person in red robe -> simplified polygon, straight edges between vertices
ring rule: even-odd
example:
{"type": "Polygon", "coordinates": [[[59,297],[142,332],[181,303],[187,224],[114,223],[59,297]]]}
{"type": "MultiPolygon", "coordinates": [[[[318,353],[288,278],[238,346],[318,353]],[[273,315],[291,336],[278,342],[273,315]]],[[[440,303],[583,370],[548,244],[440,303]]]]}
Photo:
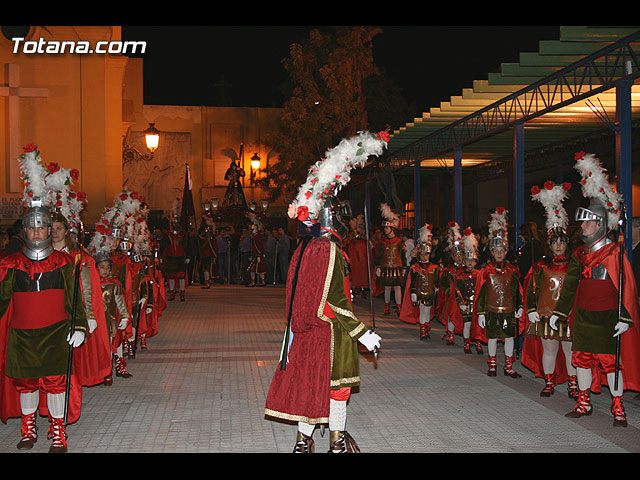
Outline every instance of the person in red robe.
{"type": "Polygon", "coordinates": [[[71,392],[66,390],[69,347],[76,348],[84,342],[88,328],[86,313],[81,299],[72,311],[74,292],[80,289],[75,259],[65,253],[54,250],[51,244],[51,213],[38,202],[34,202],[23,218],[25,241],[22,251],[9,255],[0,262],[0,363],[0,416],[5,423],[8,417],[20,417],[22,425],[19,449],[31,449],[37,440],[36,416],[38,412],[50,418],[49,437],[52,441],[49,452],[67,452],[67,434],[65,421],[71,424],[79,418],[82,387],[72,373],[71,392]],[[69,395],[69,416],[65,418],[65,395],[69,395]],[[75,323],[75,330],[70,332],[72,319],[75,323]]]}
{"type": "Polygon", "coordinates": [[[507,260],[508,243],[507,234],[507,211],[502,207],[497,207],[491,215],[489,224],[491,260],[481,269],[477,276],[475,291],[473,332],[474,324],[478,327],[475,332],[475,339],[487,342],[489,355],[487,376],[496,376],[496,358],[498,341],[503,341],[505,358],[504,367],[504,375],[513,378],[521,378],[520,374],[514,370],[513,365],[515,361],[514,349],[515,340],[523,328],[522,286],[521,288],[518,268],[507,260]]]}
{"type": "Polygon", "coordinates": [[[612,241],[607,234],[616,229],[623,213],[623,200],[620,194],[614,191],[600,162],[594,155],[577,152],[575,167],[583,177],[581,183],[584,195],[590,198],[589,207],[578,207],[575,218],[580,223],[581,237],[584,243],[572,253],[560,296],[550,320],[551,327],[557,329],[568,323],[572,331],[572,364],[576,367],[579,393],[574,409],[565,415],[572,419],[590,415],[593,411],[590,396],[590,392],[599,392],[602,384],[608,385],[612,397],[611,410],[614,426],[627,427],[627,419],[622,400],[624,389],[640,390],[640,339],[638,328],[640,317],[637,288],[632,270],[624,249],[622,235],[619,242],[612,241]]]}
{"type": "Polygon", "coordinates": [[[312,436],[316,425],[329,423],[329,453],[343,453],[358,452],[360,448],[346,430],[347,404],[353,388],[360,385],[358,343],[362,344],[370,351],[376,351],[380,344],[380,337],[357,319],[353,311],[348,278],[345,273],[346,259],[342,250],[342,240],[348,232],[345,222],[351,209],[328,192],[338,193],[336,185],[328,185],[317,178],[334,180],[337,174],[346,180],[353,165],[363,165],[371,152],[380,152],[386,140],[374,139],[368,132],[364,132],[329,151],[322,162],[318,162],[288,210],[289,217],[298,219],[300,243],[293,255],[288,272],[285,311],[287,322],[280,359],[268,391],[264,414],[269,418],[298,424],[294,453],[311,453],[316,450],[312,436]]]}
{"type": "Polygon", "coordinates": [[[531,190],[533,199],[541,202],[546,211],[547,244],[551,254],[544,257],[533,264],[523,281],[524,303],[528,317],[521,359],[523,365],[533,371],[537,377],[544,378],[546,384],[540,393],[541,397],[550,397],[555,391],[556,386],[568,381],[567,390],[570,398],[577,399],[577,382],[576,369],[571,363],[572,342],[570,329],[561,328],[558,332],[549,326],[549,320],[562,290],[564,278],[569,264],[567,253],[569,238],[567,232],[568,217],[562,204],[572,184],[556,185],[548,180],[542,189],[535,185],[531,190]]]}
{"type": "Polygon", "coordinates": [[[450,261],[449,265],[443,268],[439,282],[438,297],[436,309],[436,316],[446,328],[446,332],[444,337],[447,345],[455,345],[455,339],[454,334],[463,334],[463,323],[461,314],[458,304],[457,293],[455,287],[455,280],[460,273],[464,270],[464,250],[462,244],[462,237],[460,233],[460,228],[457,222],[451,221],[448,225],[449,228],[447,238],[448,245],[447,249],[450,255],[450,261]]]}
{"type": "MultiPolygon", "coordinates": [[[[469,227],[463,231],[462,239],[462,243],[464,251],[463,268],[458,270],[451,286],[455,289],[455,299],[462,325],[463,325],[462,333],[464,341],[464,346],[463,350],[465,354],[471,354],[471,329],[473,317],[473,306],[475,294],[475,285],[479,271],[476,267],[478,262],[477,239],[475,235],[469,227]]],[[[480,341],[475,340],[476,353],[483,354],[483,349],[480,341]]]]}
{"type": "Polygon", "coordinates": [[[374,265],[375,253],[372,243],[366,238],[366,231],[364,223],[364,215],[360,214],[350,222],[351,230],[350,234],[345,244],[345,251],[349,259],[350,270],[349,277],[354,295],[359,295],[364,299],[373,292],[369,292],[370,287],[369,282],[373,282],[375,274],[375,269],[374,265]]]}
{"type": "Polygon", "coordinates": [[[419,336],[420,340],[426,340],[430,338],[430,330],[436,298],[438,280],[440,276],[441,269],[439,264],[430,262],[432,243],[432,227],[429,223],[419,229],[418,244],[410,254],[416,258],[409,268],[400,315],[400,320],[408,323],[419,324],[420,331],[419,336]]]}
{"type": "Polygon", "coordinates": [[[112,361],[109,337],[105,317],[99,273],[94,260],[87,251],[79,246],[77,240],[76,225],[70,224],[68,219],[59,212],[55,212],[52,217],[52,245],[55,250],[62,251],[70,255],[74,258],[79,258],[82,265],[80,273],[80,284],[82,291],[82,297],[87,315],[88,331],[86,341],[74,351],[75,361],[77,366],[76,373],[83,386],[89,387],[102,383],[105,377],[111,373],[112,361]]]}

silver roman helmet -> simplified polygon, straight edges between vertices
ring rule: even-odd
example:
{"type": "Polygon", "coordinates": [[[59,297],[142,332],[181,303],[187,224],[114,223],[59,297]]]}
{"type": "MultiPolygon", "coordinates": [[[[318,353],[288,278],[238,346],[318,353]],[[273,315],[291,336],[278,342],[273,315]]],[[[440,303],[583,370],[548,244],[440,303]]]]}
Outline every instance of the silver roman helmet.
{"type": "Polygon", "coordinates": [[[334,241],[338,241],[339,245],[349,232],[348,226],[348,222],[352,215],[351,207],[349,201],[342,201],[334,196],[330,196],[325,199],[322,207],[319,211],[317,220],[321,228],[321,236],[325,236],[334,241]]]}
{"type": "Polygon", "coordinates": [[[31,260],[38,261],[45,259],[52,253],[53,249],[51,237],[51,232],[52,220],[51,213],[48,209],[44,207],[38,199],[34,199],[31,203],[32,206],[27,210],[23,217],[23,228],[49,228],[48,234],[46,239],[38,241],[29,240],[25,231],[24,245],[22,250],[24,255],[31,260]]]}
{"type": "Polygon", "coordinates": [[[592,197],[588,206],[578,208],[575,215],[575,220],[580,222],[585,221],[595,221],[599,222],[599,228],[596,233],[588,237],[581,234],[580,236],[585,243],[590,246],[595,242],[603,238],[608,233],[607,216],[607,210],[601,199],[592,197]]]}

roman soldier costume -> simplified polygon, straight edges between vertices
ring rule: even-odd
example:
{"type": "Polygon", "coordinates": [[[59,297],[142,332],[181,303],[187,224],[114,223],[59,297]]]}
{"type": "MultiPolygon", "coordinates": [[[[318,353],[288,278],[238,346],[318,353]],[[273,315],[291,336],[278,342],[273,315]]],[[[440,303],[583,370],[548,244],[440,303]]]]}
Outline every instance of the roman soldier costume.
{"type": "Polygon", "coordinates": [[[20,450],[32,448],[37,439],[36,417],[38,413],[48,416],[50,423],[48,436],[52,441],[49,452],[67,452],[66,423],[74,423],[80,415],[82,387],[71,371],[71,379],[67,378],[69,347],[76,348],[84,342],[87,330],[86,312],[82,301],[73,303],[74,292],[78,293],[79,283],[75,259],[66,253],[54,250],[51,243],[51,212],[45,205],[51,202],[44,180],[45,170],[35,146],[27,145],[20,161],[25,187],[24,198],[28,208],[23,218],[24,244],[22,251],[6,256],[0,264],[0,377],[0,418],[5,422],[8,417],[22,417],[21,439],[17,446],[20,450]],[[67,401],[69,406],[68,417],[64,418],[67,401]],[[71,391],[66,390],[69,379],[71,391]]]}
{"type": "Polygon", "coordinates": [[[357,444],[346,431],[347,402],[353,388],[360,384],[358,341],[372,351],[379,346],[380,338],[355,317],[350,301],[350,291],[346,274],[346,260],[341,247],[341,241],[348,232],[344,222],[351,209],[336,198],[337,191],[348,182],[352,167],[364,165],[368,156],[381,153],[386,140],[365,132],[345,141],[327,152],[324,160],[315,164],[293,203],[289,207],[289,217],[298,219],[301,241],[293,255],[287,279],[286,308],[288,322],[284,338],[282,354],[267,395],[265,413],[266,417],[297,422],[298,430],[294,452],[312,453],[315,449],[312,435],[316,425],[328,423],[330,432],[330,453],[359,452],[357,444]]]}
{"type": "Polygon", "coordinates": [[[570,182],[558,186],[548,180],[542,188],[535,186],[531,189],[532,199],[540,202],[545,207],[548,244],[552,255],[543,258],[534,263],[524,280],[523,287],[525,294],[524,302],[528,317],[522,355],[522,364],[534,372],[537,377],[545,378],[545,386],[539,395],[549,398],[554,392],[555,386],[568,381],[568,394],[570,398],[577,399],[577,383],[576,370],[571,363],[571,331],[568,325],[562,324],[559,330],[550,328],[549,321],[561,292],[564,280],[569,264],[566,251],[569,240],[567,232],[568,216],[562,204],[571,186],[570,182]]]}
{"type": "Polygon", "coordinates": [[[463,265],[464,251],[462,243],[462,238],[459,225],[452,221],[448,223],[447,247],[450,257],[450,263],[443,268],[439,282],[438,297],[436,309],[436,315],[440,320],[446,329],[445,337],[447,345],[455,345],[454,333],[459,334],[463,333],[463,324],[456,297],[457,293],[455,289],[455,280],[458,275],[463,269],[463,265]]]}
{"type": "Polygon", "coordinates": [[[396,305],[396,312],[399,316],[401,301],[401,293],[405,267],[406,263],[405,245],[401,238],[396,235],[396,230],[399,225],[399,217],[385,202],[379,206],[383,220],[382,225],[384,232],[383,236],[377,243],[375,247],[375,259],[377,283],[384,288],[384,299],[385,303],[384,314],[389,316],[390,312],[389,306],[391,297],[391,290],[394,290],[396,305]]]}
{"type": "MultiPolygon", "coordinates": [[[[369,281],[374,279],[375,275],[374,263],[375,253],[372,245],[366,236],[365,221],[363,213],[350,220],[351,231],[345,243],[345,250],[348,256],[350,268],[349,277],[354,294],[359,294],[365,299],[370,286],[369,281]],[[366,251],[369,247],[369,252],[366,251]]],[[[374,294],[370,291],[369,294],[374,294]]]]}
{"type": "Polygon", "coordinates": [[[437,285],[441,270],[438,264],[430,262],[432,243],[432,227],[429,223],[419,229],[418,243],[411,254],[417,260],[410,265],[400,313],[400,320],[410,323],[420,323],[419,339],[423,340],[430,338],[430,324],[436,300],[437,285]]]}
{"type": "Polygon", "coordinates": [[[513,378],[521,378],[520,374],[513,369],[513,364],[515,360],[514,351],[514,340],[522,330],[519,320],[522,316],[522,294],[518,268],[505,259],[508,249],[507,224],[507,211],[502,207],[497,207],[491,215],[489,222],[490,248],[492,258],[479,272],[476,280],[474,308],[474,323],[471,330],[477,327],[472,336],[475,340],[487,342],[489,351],[488,368],[488,376],[496,376],[496,360],[497,342],[501,339],[504,343],[505,362],[504,367],[504,374],[513,378]]]}
{"type": "Polygon", "coordinates": [[[591,391],[599,392],[602,383],[608,384],[612,397],[611,411],[614,419],[614,426],[627,426],[627,421],[622,399],[624,389],[640,390],[640,374],[638,332],[639,311],[637,289],[632,271],[621,243],[610,241],[607,234],[614,229],[621,217],[622,197],[610,186],[606,172],[595,155],[578,152],[575,167],[580,172],[583,195],[591,200],[588,207],[579,207],[576,213],[576,221],[581,222],[581,236],[584,243],[571,254],[561,293],[550,320],[550,326],[558,331],[563,323],[571,329],[573,350],[572,361],[577,370],[579,392],[575,407],[567,416],[574,418],[592,414],[593,409],[590,399],[591,391]],[[617,357],[617,341],[621,346],[617,357]]]}
{"type": "Polygon", "coordinates": [[[176,295],[176,279],[178,282],[180,301],[185,301],[186,271],[186,266],[188,262],[186,255],[187,243],[188,237],[182,229],[179,222],[178,199],[176,199],[173,206],[170,226],[170,230],[167,236],[167,242],[162,253],[164,269],[164,274],[168,282],[169,292],[168,300],[174,300],[176,295]]]}
{"type": "Polygon", "coordinates": [[[198,238],[200,257],[200,270],[202,273],[202,289],[209,289],[213,280],[217,273],[216,265],[217,257],[217,242],[214,236],[215,224],[209,215],[203,216],[204,224],[200,231],[198,238]]]}
{"type": "MultiPolygon", "coordinates": [[[[466,354],[471,353],[471,329],[473,317],[473,306],[475,295],[475,288],[477,277],[479,271],[476,267],[478,260],[478,250],[477,246],[478,242],[476,237],[470,228],[463,230],[462,240],[462,244],[464,252],[463,268],[457,270],[452,286],[455,295],[455,299],[463,327],[462,331],[464,342],[464,351],[466,354]]],[[[483,354],[483,349],[480,341],[475,340],[475,347],[478,354],[483,354]]]]}
{"type": "Polygon", "coordinates": [[[251,282],[247,285],[250,287],[256,286],[266,286],[265,278],[266,272],[265,249],[263,236],[263,227],[258,217],[253,213],[249,211],[248,216],[250,220],[250,226],[252,245],[252,251],[249,269],[251,282]]]}

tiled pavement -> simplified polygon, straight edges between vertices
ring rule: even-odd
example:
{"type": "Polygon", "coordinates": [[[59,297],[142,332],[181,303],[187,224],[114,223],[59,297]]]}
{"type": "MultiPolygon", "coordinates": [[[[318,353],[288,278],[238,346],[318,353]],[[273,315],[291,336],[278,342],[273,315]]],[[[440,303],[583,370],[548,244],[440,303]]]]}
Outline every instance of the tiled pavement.
{"type": "MultiPolygon", "coordinates": [[[[296,427],[264,419],[265,397],[277,362],[284,326],[284,287],[252,288],[216,285],[210,290],[188,287],[186,302],[171,301],[160,321],[158,335],[149,341],[149,349],[127,363],[133,379],[114,378],[112,387],[97,386],[83,390],[83,407],[81,419],[68,427],[70,452],[81,453],[287,453],[292,450],[296,427]]],[[[550,399],[538,396],[544,383],[517,363],[524,378],[486,377],[486,355],[464,355],[460,337],[456,346],[447,346],[441,338],[445,329],[438,323],[429,342],[419,342],[417,327],[377,313],[376,326],[383,339],[381,355],[376,362],[368,351],[361,354],[362,385],[349,402],[347,428],[365,453],[435,453],[640,452],[640,400],[635,399],[636,392],[625,392],[625,405],[629,420],[628,428],[613,428],[608,389],[593,397],[595,409],[593,416],[572,420],[563,416],[574,406],[562,384],[550,399]]],[[[0,425],[0,452],[26,454],[47,452],[46,418],[39,418],[40,438],[33,450],[21,453],[15,448],[20,435],[20,422],[17,418],[0,425]]],[[[356,299],[355,311],[365,323],[370,323],[369,302],[356,299]]],[[[328,432],[322,437],[318,429],[314,435],[318,452],[328,449],[328,432]]],[[[375,299],[375,305],[381,313],[381,299],[375,299]]],[[[503,366],[500,350],[497,366],[503,366]]]]}

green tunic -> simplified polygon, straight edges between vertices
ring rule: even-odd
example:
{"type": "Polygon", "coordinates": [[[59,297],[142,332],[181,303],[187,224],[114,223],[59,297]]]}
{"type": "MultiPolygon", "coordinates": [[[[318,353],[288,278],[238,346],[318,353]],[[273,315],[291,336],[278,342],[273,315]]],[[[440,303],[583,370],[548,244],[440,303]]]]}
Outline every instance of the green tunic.
{"type": "MultiPolygon", "coordinates": [[[[67,371],[69,346],[66,336],[70,333],[74,285],[74,261],[70,261],[45,273],[50,273],[51,288],[64,290],[64,305],[52,306],[51,311],[64,310],[68,317],[41,328],[9,328],[6,355],[6,376],[13,378],[40,378],[48,376],[65,375],[67,371]]],[[[29,296],[29,301],[38,302],[47,292],[33,290],[29,282],[37,283],[38,273],[34,274],[33,280],[24,280],[30,275],[16,268],[9,268],[0,284],[0,307],[2,314],[6,312],[15,292],[26,292],[29,296]]],[[[76,309],[75,330],[87,332],[87,317],[81,294],[79,291],[76,309]]],[[[55,265],[54,257],[59,260],[59,253],[54,251],[50,256],[41,262],[51,261],[55,265]]],[[[22,264],[29,265],[30,260],[22,260],[22,264]]]]}
{"type": "MultiPolygon", "coordinates": [[[[631,317],[626,308],[622,305],[622,314],[620,319],[617,309],[612,309],[596,311],[592,311],[576,306],[572,332],[572,349],[576,351],[591,353],[616,354],[616,339],[613,335],[615,331],[614,325],[620,321],[632,323],[631,317]]],[[[566,321],[573,307],[581,280],[587,278],[583,273],[584,265],[575,253],[580,251],[576,250],[571,256],[568,269],[565,277],[561,294],[555,306],[554,313],[562,320],[566,321]]],[[[596,280],[600,282],[612,282],[608,280],[596,280]]]]}

